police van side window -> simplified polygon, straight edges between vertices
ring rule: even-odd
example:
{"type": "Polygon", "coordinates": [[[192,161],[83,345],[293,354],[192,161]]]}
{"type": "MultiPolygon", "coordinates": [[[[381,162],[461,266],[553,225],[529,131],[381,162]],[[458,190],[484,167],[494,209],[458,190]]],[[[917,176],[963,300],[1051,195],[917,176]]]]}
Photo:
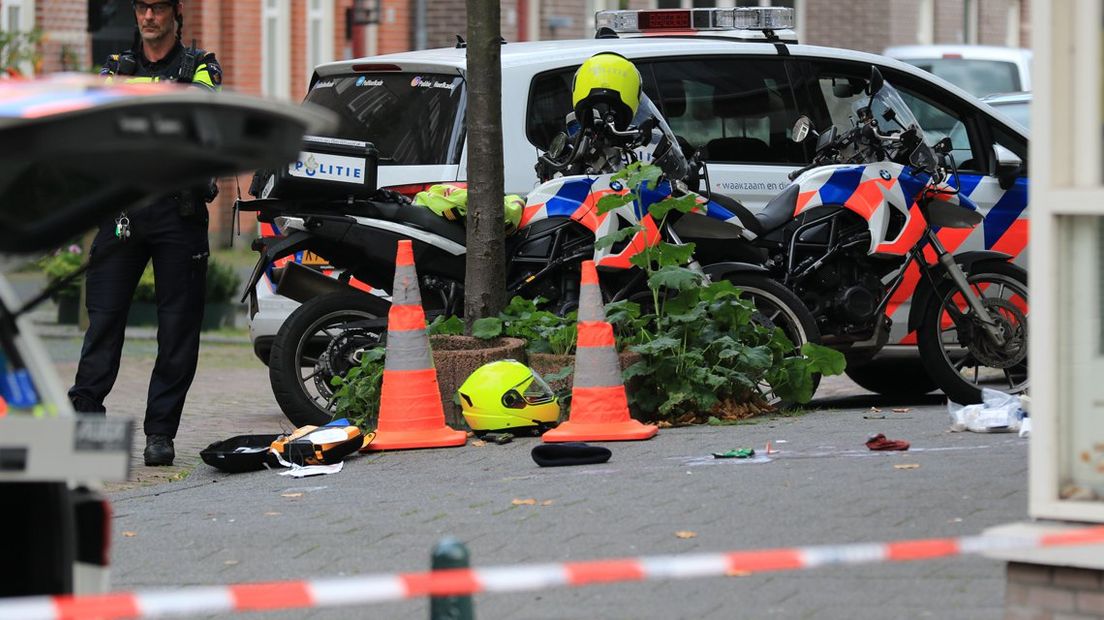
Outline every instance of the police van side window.
{"type": "MultiPolygon", "coordinates": [[[[930,92],[922,92],[917,87],[916,77],[911,79],[887,68],[881,68],[884,77],[898,90],[905,102],[915,114],[925,133],[928,144],[933,144],[945,137],[951,137],[954,158],[962,170],[981,171],[982,162],[977,156],[984,151],[978,148],[977,139],[972,134],[965,115],[942,102],[937,102],[930,92]]],[[[826,129],[830,124],[842,131],[853,126],[852,105],[860,99],[868,97],[864,92],[870,73],[870,66],[856,63],[824,64],[814,66],[813,88],[808,89],[809,96],[813,99],[811,116],[819,129],[826,129]]]]}
{"type": "Polygon", "coordinates": [[[707,161],[723,163],[778,164],[800,164],[806,160],[804,149],[789,139],[793,124],[799,114],[784,62],[774,58],[692,58],[649,63],[663,112],[674,132],[703,150],[707,161]]]}

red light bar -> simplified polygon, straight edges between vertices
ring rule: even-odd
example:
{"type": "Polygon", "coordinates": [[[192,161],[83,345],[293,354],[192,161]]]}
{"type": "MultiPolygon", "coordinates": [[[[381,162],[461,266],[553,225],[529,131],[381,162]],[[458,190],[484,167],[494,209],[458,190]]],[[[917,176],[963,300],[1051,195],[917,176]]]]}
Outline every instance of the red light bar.
{"type": "Polygon", "coordinates": [[[375,64],[362,63],[352,65],[352,70],[359,73],[374,72],[381,72],[402,71],[399,66],[391,64],[375,64]]]}
{"type": "Polygon", "coordinates": [[[639,12],[638,19],[638,27],[640,31],[657,30],[677,30],[688,29],[692,28],[691,11],[687,10],[648,10],[639,12]]]}

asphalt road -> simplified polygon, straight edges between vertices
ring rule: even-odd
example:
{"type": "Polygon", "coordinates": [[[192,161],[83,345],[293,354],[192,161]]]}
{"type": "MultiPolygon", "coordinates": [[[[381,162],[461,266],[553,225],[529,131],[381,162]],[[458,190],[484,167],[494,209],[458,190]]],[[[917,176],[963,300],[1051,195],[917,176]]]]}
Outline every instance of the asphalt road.
{"type": "MultiPolygon", "coordinates": [[[[1026,519],[1027,440],[1012,435],[950,434],[946,410],[937,397],[901,406],[878,399],[844,379],[828,379],[810,411],[794,416],[758,419],[737,426],[666,429],[651,441],[607,444],[614,456],[607,465],[539,469],[528,455],[537,439],[517,440],[511,444],[373,454],[351,458],[337,475],[294,480],[270,471],[228,476],[195,461],[195,447],[216,436],[287,429],[267,389],[267,374],[244,347],[207,345],[182,429],[180,466],[169,483],[138,468],[143,486],[114,491],[113,585],[121,590],[427,570],[431,546],[442,536],[453,535],[467,543],[476,567],[976,534],[993,525],[1026,519]],[[872,453],[862,444],[876,432],[913,442],[909,453],[872,453]],[[709,453],[747,446],[761,451],[769,440],[778,454],[750,461],[714,460],[709,453]],[[867,419],[872,405],[881,405],[886,419],[867,419]],[[514,505],[514,499],[531,499],[536,505],[514,505]]],[[[477,618],[998,618],[1003,616],[1004,565],[977,556],[941,560],[679,581],[624,584],[475,597],[477,618]]],[[[121,415],[139,415],[150,359],[139,343],[133,343],[108,409],[121,415]]],[[[283,612],[248,616],[277,618],[428,617],[428,602],[420,600],[355,608],[283,612]]]]}

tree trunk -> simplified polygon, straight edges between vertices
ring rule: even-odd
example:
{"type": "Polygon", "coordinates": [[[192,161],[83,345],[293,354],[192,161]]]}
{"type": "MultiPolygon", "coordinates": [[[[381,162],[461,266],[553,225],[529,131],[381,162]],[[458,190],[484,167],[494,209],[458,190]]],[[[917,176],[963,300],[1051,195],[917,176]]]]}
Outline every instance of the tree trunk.
{"type": "Polygon", "coordinates": [[[498,315],[506,303],[503,199],[504,183],[501,114],[501,74],[500,3],[496,0],[467,0],[467,90],[466,133],[469,148],[467,166],[468,189],[467,226],[467,246],[464,311],[468,334],[475,319],[498,315]]]}

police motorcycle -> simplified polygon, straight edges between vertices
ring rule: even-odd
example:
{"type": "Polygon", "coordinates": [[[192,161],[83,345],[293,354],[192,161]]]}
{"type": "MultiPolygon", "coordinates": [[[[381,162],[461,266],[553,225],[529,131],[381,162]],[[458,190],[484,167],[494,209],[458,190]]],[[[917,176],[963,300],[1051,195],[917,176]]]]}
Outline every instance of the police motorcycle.
{"type": "MultiPolygon", "coordinates": [[[[337,200],[271,198],[241,203],[241,209],[257,211],[260,221],[280,223],[283,235],[259,240],[260,259],[245,290],[250,291],[267,269],[276,283],[276,293],[303,302],[282,325],[273,342],[269,363],[272,391],[285,414],[296,425],[324,422],[333,416],[334,394],[331,379],[358,365],[363,351],[384,341],[389,300],[383,293],[392,286],[396,241],[411,238],[426,315],[460,315],[463,309],[465,232],[461,223],[444,219],[393,194],[376,192],[361,196],[349,195],[337,200]],[[275,263],[304,250],[322,257],[342,275],[330,278],[293,262],[274,270],[275,263]]],[[[632,256],[663,240],[681,243],[668,223],[660,225],[648,212],[648,207],[669,196],[688,192],[682,181],[690,169],[677,140],[653,103],[642,95],[635,115],[612,114],[601,96],[588,101],[576,111],[585,111],[573,135],[561,134],[537,166],[545,180],[528,195],[517,230],[506,238],[507,295],[547,299],[550,310],[564,314],[577,308],[581,261],[595,260],[606,300],[649,300],[644,274],[629,263],[632,256]],[[597,204],[603,196],[630,191],[611,177],[638,157],[638,151],[647,153],[664,174],[653,188],[641,187],[642,204],[631,203],[599,215],[597,204]],[[645,230],[610,247],[594,247],[597,239],[638,224],[645,230]]],[[[732,273],[727,276],[757,302],[764,321],[780,326],[797,345],[817,338],[815,322],[799,300],[783,286],[757,274],[732,273]]],[[[307,142],[309,149],[333,142],[307,142]]],[[[278,182],[270,195],[282,193],[278,182]]]]}
{"type": "Polygon", "coordinates": [[[744,241],[764,253],[763,272],[795,292],[813,313],[824,344],[849,353],[849,362],[869,359],[888,341],[892,296],[907,278],[920,277],[909,320],[925,369],[950,400],[961,403],[980,402],[980,388],[989,387],[1015,394],[1027,389],[1027,272],[1012,263],[1011,256],[990,250],[950,254],[943,242],[963,238],[983,220],[974,203],[961,192],[949,137],[929,147],[922,128],[898,91],[873,68],[866,93],[853,107],[853,127],[841,132],[835,126],[819,135],[806,117],[797,120],[792,137],[797,142],[816,139],[814,161],[789,175],[792,184],[755,215],[734,201],[713,197],[723,205],[709,216],[741,222],[744,241]]]}

